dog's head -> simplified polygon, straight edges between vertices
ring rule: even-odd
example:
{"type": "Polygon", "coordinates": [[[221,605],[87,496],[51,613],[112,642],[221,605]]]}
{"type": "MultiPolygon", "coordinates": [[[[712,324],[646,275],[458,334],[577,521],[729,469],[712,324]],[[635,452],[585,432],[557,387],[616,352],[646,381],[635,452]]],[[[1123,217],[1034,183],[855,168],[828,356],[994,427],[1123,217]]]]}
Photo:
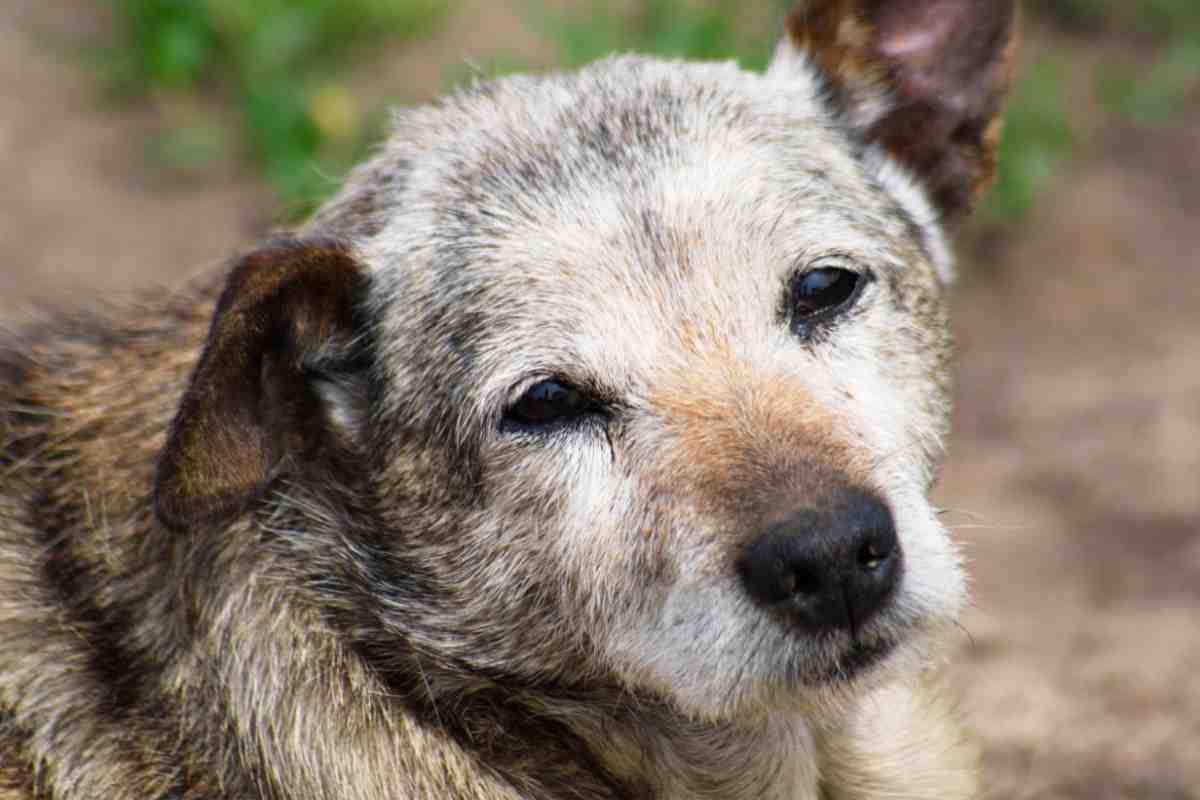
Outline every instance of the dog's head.
{"type": "Polygon", "coordinates": [[[311,581],[379,669],[403,672],[411,653],[447,673],[534,684],[603,682],[666,699],[695,715],[720,717],[788,697],[805,697],[911,659],[928,633],[953,620],[965,597],[958,556],[925,497],[938,468],[948,413],[944,295],[951,268],[942,224],[965,213],[992,173],[1000,104],[1011,64],[1014,9],[1000,0],[810,0],[797,7],[766,76],[734,68],[616,57],[574,74],[483,83],[426,108],[402,113],[391,138],[297,239],[264,247],[235,268],[159,468],[158,513],[172,527],[212,525],[240,512],[271,515],[283,546],[312,558],[311,581]]]}

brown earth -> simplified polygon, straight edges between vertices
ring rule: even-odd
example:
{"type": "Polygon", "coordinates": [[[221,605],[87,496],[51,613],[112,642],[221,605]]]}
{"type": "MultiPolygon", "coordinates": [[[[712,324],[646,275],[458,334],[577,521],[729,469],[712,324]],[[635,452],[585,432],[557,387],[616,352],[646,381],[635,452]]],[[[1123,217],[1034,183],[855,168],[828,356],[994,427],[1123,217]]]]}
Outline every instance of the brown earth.
{"type": "Polygon", "coordinates": [[[988,745],[987,764],[994,798],[1200,798],[1200,426],[1200,112],[1193,110],[1177,129],[1156,132],[1110,131],[1098,153],[1061,182],[1027,224],[989,253],[990,263],[964,284],[957,303],[960,385],[958,422],[940,496],[955,518],[973,564],[977,609],[964,621],[975,642],[964,645],[965,667],[959,671],[975,725],[988,745]]]}
{"type": "MultiPolygon", "coordinates": [[[[1094,123],[1083,156],[1022,225],[1000,236],[976,237],[967,251],[956,306],[961,401],[949,461],[938,497],[971,558],[976,598],[952,669],[973,726],[985,746],[987,797],[1156,800],[1200,799],[1200,103],[1169,128],[1153,130],[1094,123]]],[[[159,123],[152,107],[118,110],[98,103],[93,75],[63,59],[58,34],[86,32],[98,23],[87,3],[12,0],[0,9],[0,240],[0,316],[11,316],[35,300],[72,304],[141,284],[168,284],[219,261],[262,233],[270,221],[268,197],[255,180],[234,170],[179,185],[147,172],[140,142],[159,123]]],[[[443,66],[499,50],[546,53],[504,5],[473,0],[443,36],[385,62],[382,73],[414,97],[436,90],[443,66]]]]}
{"type": "Polygon", "coordinates": [[[120,110],[100,100],[95,76],[68,54],[105,23],[84,0],[8,0],[0,6],[0,205],[0,313],[24,305],[32,298],[86,298],[101,290],[124,289],[138,282],[178,280],[180,275],[228,257],[237,245],[258,234],[266,223],[269,198],[257,181],[232,171],[181,184],[165,180],[149,169],[143,144],[159,123],[152,105],[120,110]]]}

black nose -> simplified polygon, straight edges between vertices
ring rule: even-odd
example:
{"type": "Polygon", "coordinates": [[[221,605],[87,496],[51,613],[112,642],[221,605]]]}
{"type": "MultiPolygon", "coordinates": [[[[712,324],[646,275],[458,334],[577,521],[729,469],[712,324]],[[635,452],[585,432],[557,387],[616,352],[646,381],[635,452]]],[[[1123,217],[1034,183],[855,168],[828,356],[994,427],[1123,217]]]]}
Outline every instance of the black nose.
{"type": "Polygon", "coordinates": [[[801,510],[772,525],[747,546],[736,565],[748,593],[760,604],[777,609],[812,632],[842,629],[856,636],[864,623],[886,603],[897,583],[903,562],[890,510],[878,499],[863,490],[841,490],[825,508],[801,510]]]}

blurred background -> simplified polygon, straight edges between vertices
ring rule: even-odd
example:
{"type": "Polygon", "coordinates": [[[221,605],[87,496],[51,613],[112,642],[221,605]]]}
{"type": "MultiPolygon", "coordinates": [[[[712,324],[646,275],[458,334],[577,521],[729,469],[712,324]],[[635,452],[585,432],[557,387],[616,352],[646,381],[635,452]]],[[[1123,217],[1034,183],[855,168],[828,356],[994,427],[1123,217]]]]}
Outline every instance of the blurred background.
{"type": "MultiPolygon", "coordinates": [[[[1008,118],[999,180],[986,206],[960,237],[961,277],[955,299],[960,409],[938,500],[971,559],[977,605],[966,618],[950,670],[976,734],[984,742],[987,798],[1200,798],[1200,2],[1191,0],[1042,0],[1027,3],[1022,72],[1008,118]]],[[[272,228],[296,221],[321,201],[380,135],[390,106],[420,102],[473,76],[580,64],[616,49],[764,65],[786,2],[709,0],[3,0],[0,20],[0,321],[17,319],[40,305],[77,306],[213,268],[272,228]]]]}

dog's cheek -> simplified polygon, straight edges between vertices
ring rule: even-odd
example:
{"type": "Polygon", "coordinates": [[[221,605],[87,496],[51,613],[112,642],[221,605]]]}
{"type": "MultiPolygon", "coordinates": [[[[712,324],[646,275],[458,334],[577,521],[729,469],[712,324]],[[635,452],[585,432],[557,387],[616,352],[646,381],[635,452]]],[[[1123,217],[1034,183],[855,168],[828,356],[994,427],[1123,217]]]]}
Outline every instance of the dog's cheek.
{"type": "Polygon", "coordinates": [[[915,486],[926,493],[936,478],[942,459],[951,410],[949,365],[950,345],[943,294],[930,265],[919,263],[904,270],[887,273],[881,278],[877,296],[868,311],[839,331],[832,346],[822,355],[823,369],[811,372],[809,379],[820,384],[813,389],[830,408],[836,409],[843,435],[856,451],[870,455],[871,473],[881,489],[899,484],[915,486]]]}
{"type": "Polygon", "coordinates": [[[644,627],[646,620],[657,616],[668,591],[679,577],[681,552],[672,546],[671,519],[663,503],[645,486],[641,476],[645,465],[629,461],[629,454],[615,454],[606,450],[580,460],[571,476],[560,485],[563,495],[560,535],[554,540],[555,558],[570,579],[564,588],[569,617],[582,622],[601,661],[612,639],[633,628],[644,627]]]}
{"type": "Polygon", "coordinates": [[[784,645],[755,649],[763,640],[764,619],[739,590],[733,572],[726,567],[729,530],[673,461],[663,455],[676,444],[669,437],[643,429],[626,438],[613,466],[605,465],[602,479],[589,492],[573,491],[575,521],[564,536],[562,555],[572,573],[584,577],[583,592],[575,599],[592,635],[598,666],[632,691],[657,696],[697,719],[727,720],[763,688],[760,678],[778,676],[777,662],[796,656],[784,645]]]}
{"type": "MultiPolygon", "coordinates": [[[[605,437],[584,431],[567,433],[556,439],[501,442],[485,453],[486,504],[481,513],[479,549],[491,562],[477,565],[474,572],[487,575],[468,591],[490,596],[494,613],[511,613],[510,625],[543,626],[541,633],[548,649],[569,650],[577,662],[592,662],[615,626],[655,591],[656,572],[661,575],[662,565],[654,562],[649,541],[637,528],[639,503],[632,480],[617,465],[605,437]],[[515,601],[521,594],[533,594],[547,609],[546,614],[522,617],[526,605],[515,601]],[[524,587],[514,594],[512,586],[524,587]]],[[[596,663],[578,663],[578,668],[595,669],[596,663]]]]}
{"type": "Polygon", "coordinates": [[[555,573],[554,585],[548,585],[581,652],[582,666],[639,692],[654,692],[700,716],[717,714],[714,697],[727,704],[740,689],[730,678],[740,673],[730,665],[744,666],[746,637],[740,627],[747,615],[737,607],[741,597],[710,574],[713,539],[700,534],[713,526],[664,482],[653,478],[657,466],[642,445],[621,446],[615,451],[602,439],[593,443],[574,443],[549,456],[522,459],[504,479],[513,481],[514,492],[502,502],[502,514],[512,529],[540,530],[542,534],[529,537],[522,562],[537,564],[536,571],[555,573]]]}
{"type": "Polygon", "coordinates": [[[966,579],[959,550],[923,494],[909,487],[898,487],[889,494],[898,529],[902,531],[906,561],[904,592],[899,597],[899,612],[906,622],[911,621],[922,629],[933,630],[953,622],[965,606],[967,595],[966,579]]]}

